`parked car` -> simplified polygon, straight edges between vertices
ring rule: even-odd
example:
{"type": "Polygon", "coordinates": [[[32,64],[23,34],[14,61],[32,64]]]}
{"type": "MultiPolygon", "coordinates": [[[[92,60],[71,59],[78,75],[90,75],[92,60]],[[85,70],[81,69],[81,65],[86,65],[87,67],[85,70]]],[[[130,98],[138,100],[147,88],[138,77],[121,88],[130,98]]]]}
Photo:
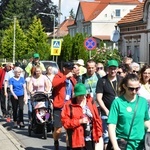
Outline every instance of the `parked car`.
{"type": "Polygon", "coordinates": [[[42,62],[44,65],[46,69],[48,66],[51,66],[56,68],[59,69],[59,67],[57,63],[58,62],[52,61],[46,61],[42,60],[44,61],[39,61],[42,62]]]}

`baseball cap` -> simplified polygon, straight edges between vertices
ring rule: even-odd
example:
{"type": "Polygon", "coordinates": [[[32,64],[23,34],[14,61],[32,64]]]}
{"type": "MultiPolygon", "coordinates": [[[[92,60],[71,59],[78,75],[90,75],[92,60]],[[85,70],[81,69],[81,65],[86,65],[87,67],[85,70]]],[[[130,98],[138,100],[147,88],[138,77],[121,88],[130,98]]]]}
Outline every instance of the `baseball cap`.
{"type": "Polygon", "coordinates": [[[107,66],[109,67],[113,66],[116,67],[120,66],[118,64],[118,61],[116,60],[109,60],[107,66]]]}
{"type": "Polygon", "coordinates": [[[86,88],[84,84],[82,83],[77,83],[74,88],[74,95],[75,97],[83,95],[86,95],[86,88]]]}
{"type": "Polygon", "coordinates": [[[34,53],[33,56],[33,58],[39,58],[40,57],[38,53],[34,53]]]}
{"type": "Polygon", "coordinates": [[[66,62],[63,64],[63,68],[64,67],[68,69],[72,70],[74,65],[73,62],[66,62]]]}

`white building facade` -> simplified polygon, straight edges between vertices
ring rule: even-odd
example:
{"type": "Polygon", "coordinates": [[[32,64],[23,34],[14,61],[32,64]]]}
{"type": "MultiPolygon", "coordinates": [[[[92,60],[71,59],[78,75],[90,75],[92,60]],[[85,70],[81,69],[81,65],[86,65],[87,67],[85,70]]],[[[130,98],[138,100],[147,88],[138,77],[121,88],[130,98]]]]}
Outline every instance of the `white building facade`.
{"type": "Polygon", "coordinates": [[[116,2],[115,0],[110,0],[112,1],[105,6],[106,7],[101,7],[101,2],[97,3],[97,1],[95,2],[99,8],[100,9],[95,8],[95,10],[91,11],[91,16],[93,15],[93,17],[88,16],[91,19],[87,19],[84,17],[88,10],[88,7],[86,11],[84,10],[82,6],[86,3],[86,5],[89,4],[89,8],[91,3],[95,3],[93,2],[80,2],[78,8],[76,16],[75,23],[71,26],[67,27],[69,28],[69,33],[72,37],[73,36],[77,33],[81,33],[86,34],[89,36],[95,37],[98,41],[99,40],[107,41],[107,43],[111,43],[112,46],[114,42],[110,42],[110,38],[112,34],[115,29],[116,23],[128,13],[133,9],[136,7],[139,2],[137,1],[135,4],[135,1],[128,3],[124,2],[121,0],[116,2]],[[108,38],[103,38],[106,37],[108,38]]]}

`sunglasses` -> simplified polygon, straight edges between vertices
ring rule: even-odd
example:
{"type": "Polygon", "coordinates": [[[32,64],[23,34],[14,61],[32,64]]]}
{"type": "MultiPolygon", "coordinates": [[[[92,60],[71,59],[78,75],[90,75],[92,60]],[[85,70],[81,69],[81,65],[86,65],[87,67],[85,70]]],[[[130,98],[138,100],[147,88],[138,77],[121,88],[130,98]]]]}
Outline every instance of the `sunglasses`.
{"type": "Polygon", "coordinates": [[[103,70],[103,67],[97,67],[97,70],[103,70]]]}
{"type": "Polygon", "coordinates": [[[136,93],[138,91],[140,87],[132,88],[134,87],[127,87],[129,91],[133,92],[135,89],[136,93]]]}
{"type": "Polygon", "coordinates": [[[132,72],[135,73],[137,73],[138,75],[139,71],[137,71],[133,70],[132,72]]]}
{"type": "Polygon", "coordinates": [[[150,75],[150,73],[146,72],[142,73],[145,75],[150,75]]]}
{"type": "Polygon", "coordinates": [[[116,73],[120,75],[120,74],[124,72],[118,72],[116,73]]]}

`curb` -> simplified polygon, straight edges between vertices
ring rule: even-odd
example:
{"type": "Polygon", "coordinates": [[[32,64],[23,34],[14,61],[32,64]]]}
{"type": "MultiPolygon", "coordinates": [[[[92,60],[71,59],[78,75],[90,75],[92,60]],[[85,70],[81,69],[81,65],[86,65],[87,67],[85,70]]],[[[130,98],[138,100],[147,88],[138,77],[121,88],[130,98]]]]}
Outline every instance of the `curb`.
{"type": "MultiPolygon", "coordinates": [[[[2,124],[0,124],[0,129],[3,134],[4,132],[4,134],[8,139],[16,148],[16,150],[25,150],[21,144],[9,133],[5,127],[4,128],[2,124]]],[[[11,148],[10,147],[10,149],[11,149],[11,148]]]]}

